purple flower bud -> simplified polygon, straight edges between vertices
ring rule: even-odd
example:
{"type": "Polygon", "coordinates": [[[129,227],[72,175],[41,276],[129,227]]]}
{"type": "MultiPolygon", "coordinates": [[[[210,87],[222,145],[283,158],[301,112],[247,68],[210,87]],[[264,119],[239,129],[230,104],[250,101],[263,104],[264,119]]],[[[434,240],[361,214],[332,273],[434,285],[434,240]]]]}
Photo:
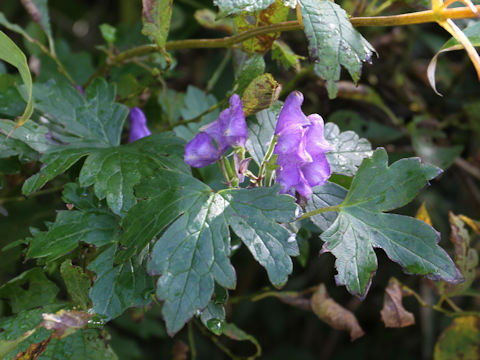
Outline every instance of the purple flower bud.
{"type": "Polygon", "coordinates": [[[137,107],[133,107],[130,111],[129,117],[130,125],[129,142],[132,142],[144,137],[151,135],[151,133],[147,126],[147,120],[144,114],[141,109],[137,107]]]}
{"type": "Polygon", "coordinates": [[[302,127],[310,124],[310,123],[304,113],[302,112],[301,107],[304,98],[302,92],[295,91],[290,93],[286,100],[282,109],[279,116],[275,131],[275,135],[279,135],[283,132],[287,131],[290,132],[287,128],[296,127],[302,127]]]}
{"type": "Polygon", "coordinates": [[[301,195],[307,198],[311,195],[312,189],[310,185],[301,170],[299,166],[295,164],[290,164],[280,167],[277,171],[277,181],[281,186],[281,193],[288,193],[293,194],[293,188],[301,195]]]}
{"type": "Polygon", "coordinates": [[[248,170],[249,164],[252,159],[253,158],[249,158],[241,160],[240,160],[237,154],[234,154],[234,158],[235,170],[240,184],[244,182],[245,178],[246,171],[248,170]]]}
{"type": "Polygon", "coordinates": [[[221,154],[230,146],[234,147],[239,146],[244,147],[247,136],[247,127],[241,99],[238,94],[233,94],[230,100],[230,107],[221,112],[218,119],[205,127],[204,131],[214,139],[219,147],[221,154]]]}
{"type": "Polygon", "coordinates": [[[197,168],[203,167],[211,164],[215,162],[219,159],[221,155],[217,147],[213,144],[212,139],[207,133],[200,132],[190,141],[186,144],[185,148],[184,161],[191,166],[197,168]]]}

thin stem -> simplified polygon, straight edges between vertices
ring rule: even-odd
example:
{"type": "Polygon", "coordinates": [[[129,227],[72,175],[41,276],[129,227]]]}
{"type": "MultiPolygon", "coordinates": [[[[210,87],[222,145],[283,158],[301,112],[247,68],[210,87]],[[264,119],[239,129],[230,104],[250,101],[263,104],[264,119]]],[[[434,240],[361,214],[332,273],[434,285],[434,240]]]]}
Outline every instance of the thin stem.
{"type": "Polygon", "coordinates": [[[197,356],[197,354],[194,336],[192,322],[189,322],[188,325],[188,336],[190,348],[191,356],[191,360],[196,360],[197,356]]]}
{"type": "Polygon", "coordinates": [[[303,215],[296,219],[297,220],[301,220],[326,212],[335,212],[340,210],[341,209],[341,205],[336,205],[334,206],[330,206],[321,208],[304,213],[303,215]]]}
{"type": "Polygon", "coordinates": [[[226,56],[225,56],[215,72],[214,73],[211,78],[208,82],[206,89],[206,92],[210,92],[214,87],[220,76],[223,72],[226,66],[230,60],[232,55],[232,50],[228,50],[226,56]]]}
{"type": "Polygon", "coordinates": [[[22,201],[35,197],[40,196],[51,193],[57,192],[63,189],[63,185],[61,186],[55,187],[39,191],[36,192],[28,196],[22,196],[12,197],[0,199],[0,204],[5,204],[3,203],[18,201],[22,201]]]}
{"type": "Polygon", "coordinates": [[[204,326],[200,324],[197,320],[193,320],[194,323],[204,336],[208,337],[217,347],[233,360],[238,360],[241,359],[234,354],[225,346],[219,341],[218,337],[206,330],[204,326]]]}
{"type": "MultiPolygon", "coordinates": [[[[456,8],[446,9],[440,12],[431,10],[396,15],[384,16],[362,17],[354,17],[349,19],[354,27],[377,26],[399,26],[426,23],[441,21],[447,19],[471,18],[476,16],[469,7],[460,7],[456,8]]],[[[220,38],[208,39],[191,39],[170,41],[166,43],[165,50],[193,49],[194,48],[229,48],[250,38],[265,34],[299,30],[302,28],[298,21],[287,21],[259,27],[234,35],[220,38]]],[[[112,67],[120,64],[133,57],[143,56],[164,50],[153,44],[149,44],[130,49],[119,54],[102,65],[86,82],[83,86],[87,86],[96,77],[103,76],[112,67]]],[[[476,5],[477,10],[480,9],[480,5],[476,5]]]]}
{"type": "Polygon", "coordinates": [[[275,135],[272,139],[272,140],[265,156],[261,164],[261,165],[257,179],[257,185],[261,185],[262,178],[263,178],[266,165],[266,164],[270,159],[273,153],[275,146],[277,142],[278,136],[275,135]]]}
{"type": "Polygon", "coordinates": [[[223,157],[220,157],[219,162],[221,170],[225,178],[227,186],[230,188],[231,186],[231,182],[227,171],[225,166],[225,162],[223,157]]]}
{"type": "Polygon", "coordinates": [[[204,116],[223,106],[226,102],[227,102],[228,98],[227,96],[226,98],[214,105],[213,105],[203,112],[194,118],[186,120],[175,122],[176,123],[170,125],[168,129],[170,130],[174,128],[181,125],[185,125],[189,123],[195,122],[199,120],[204,116]]]}

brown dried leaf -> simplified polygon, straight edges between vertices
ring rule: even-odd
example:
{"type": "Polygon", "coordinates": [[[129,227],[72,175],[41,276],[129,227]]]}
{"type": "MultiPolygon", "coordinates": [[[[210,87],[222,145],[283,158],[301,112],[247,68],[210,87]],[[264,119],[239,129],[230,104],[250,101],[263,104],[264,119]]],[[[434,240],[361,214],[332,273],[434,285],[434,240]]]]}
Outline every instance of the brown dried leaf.
{"type": "Polygon", "coordinates": [[[41,325],[48,330],[54,330],[53,336],[60,339],[69,335],[73,333],[78,330],[87,326],[88,322],[94,315],[82,311],[66,310],[61,310],[54,314],[48,313],[42,314],[43,320],[41,325]]]}
{"type": "Polygon", "coordinates": [[[364,335],[364,331],[360,326],[354,314],[340,305],[330,298],[323,283],[318,288],[318,289],[311,298],[311,306],[314,313],[323,321],[335,329],[349,331],[351,340],[355,340],[364,335]]]}
{"type": "Polygon", "coordinates": [[[29,347],[25,352],[18,353],[13,359],[14,360],[37,360],[40,356],[46,349],[48,345],[51,340],[53,335],[51,335],[51,336],[44,340],[39,343],[32,343],[29,347]]]}
{"type": "Polygon", "coordinates": [[[381,313],[382,320],[385,324],[386,327],[398,328],[402,327],[406,327],[414,324],[415,320],[414,315],[406,310],[403,306],[402,302],[402,298],[406,295],[402,290],[400,286],[396,280],[390,279],[388,286],[385,290],[384,299],[384,305],[380,313],[381,313]]]}

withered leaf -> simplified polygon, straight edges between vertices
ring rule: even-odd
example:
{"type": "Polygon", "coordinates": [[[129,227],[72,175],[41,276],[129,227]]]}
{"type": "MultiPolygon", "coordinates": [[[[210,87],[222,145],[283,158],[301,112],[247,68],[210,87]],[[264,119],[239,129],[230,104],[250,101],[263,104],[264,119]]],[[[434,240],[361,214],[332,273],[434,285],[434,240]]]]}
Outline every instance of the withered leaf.
{"type": "Polygon", "coordinates": [[[88,322],[93,316],[93,315],[83,311],[67,310],[61,310],[54,314],[50,313],[46,313],[42,314],[43,320],[41,325],[48,330],[54,330],[53,336],[60,339],[69,335],[73,333],[78,330],[87,326],[88,322]]]}
{"type": "Polygon", "coordinates": [[[394,279],[390,279],[388,286],[385,290],[384,299],[384,303],[383,307],[381,311],[381,317],[386,327],[398,328],[402,327],[406,327],[414,324],[415,320],[414,315],[406,310],[403,306],[402,301],[403,296],[405,296],[398,282],[394,279]]]}
{"type": "Polygon", "coordinates": [[[340,305],[330,298],[325,287],[322,283],[318,288],[318,289],[311,298],[311,306],[314,313],[323,321],[335,329],[348,331],[350,333],[350,337],[352,341],[364,335],[364,331],[360,326],[354,314],[340,305]]]}
{"type": "Polygon", "coordinates": [[[172,348],[172,360],[187,360],[188,358],[189,347],[181,340],[177,340],[174,344],[172,348]]]}
{"type": "Polygon", "coordinates": [[[53,335],[51,335],[51,336],[44,340],[38,343],[32,343],[29,347],[25,352],[18,353],[13,359],[14,360],[37,360],[40,356],[46,349],[51,340],[53,335]]]}
{"type": "Polygon", "coordinates": [[[245,114],[247,116],[254,114],[262,110],[270,108],[278,99],[281,89],[281,85],[277,82],[275,80],[271,74],[265,73],[253,79],[245,90],[241,98],[245,114]]]}

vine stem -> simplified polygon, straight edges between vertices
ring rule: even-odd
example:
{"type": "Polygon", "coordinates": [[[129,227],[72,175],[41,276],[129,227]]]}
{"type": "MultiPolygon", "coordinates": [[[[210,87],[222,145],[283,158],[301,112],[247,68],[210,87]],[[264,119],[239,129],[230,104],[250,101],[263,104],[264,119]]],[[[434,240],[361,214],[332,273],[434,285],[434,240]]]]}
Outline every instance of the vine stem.
{"type": "MultiPolygon", "coordinates": [[[[422,11],[404,14],[385,16],[361,17],[354,17],[349,19],[354,27],[377,26],[400,26],[441,21],[447,19],[471,18],[476,16],[469,7],[460,7],[458,8],[445,9],[440,12],[431,10],[422,11]]],[[[250,38],[260,35],[271,33],[300,30],[302,27],[298,21],[287,21],[259,27],[234,35],[220,38],[208,39],[192,39],[168,41],[165,48],[167,50],[192,49],[195,48],[229,48],[250,38]]],[[[112,67],[120,64],[129,59],[143,56],[163,50],[154,44],[147,44],[130,49],[119,54],[109,59],[84,83],[85,88],[95,78],[104,75],[112,67]]],[[[480,10],[480,5],[476,5],[477,10],[480,10]]]]}
{"type": "Polygon", "coordinates": [[[304,213],[303,215],[296,219],[297,220],[301,220],[306,219],[319,214],[326,212],[333,212],[338,211],[341,209],[341,205],[336,205],[334,206],[330,206],[321,208],[304,213]]]}

